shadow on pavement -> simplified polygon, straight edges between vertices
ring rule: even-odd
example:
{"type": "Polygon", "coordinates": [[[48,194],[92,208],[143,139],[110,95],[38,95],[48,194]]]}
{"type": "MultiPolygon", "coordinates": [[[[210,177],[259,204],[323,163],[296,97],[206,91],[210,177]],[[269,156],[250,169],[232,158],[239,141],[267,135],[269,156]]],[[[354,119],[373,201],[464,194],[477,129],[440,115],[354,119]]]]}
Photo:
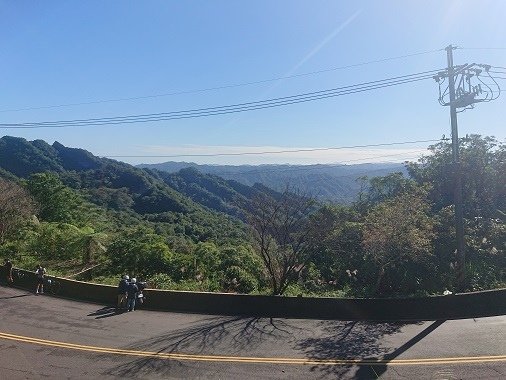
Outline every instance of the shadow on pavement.
{"type": "MultiPolygon", "coordinates": [[[[379,359],[390,361],[394,359],[406,351],[427,336],[437,328],[443,324],[446,320],[436,320],[429,326],[401,346],[396,349],[392,352],[386,354],[379,359]]],[[[369,379],[372,372],[377,378],[387,370],[388,364],[371,367],[372,366],[360,366],[358,371],[356,373],[356,379],[369,379]]]]}
{"type": "MultiPolygon", "coordinates": [[[[391,361],[416,344],[446,321],[436,321],[405,343],[394,350],[381,344],[381,340],[388,335],[397,334],[406,323],[385,323],[363,322],[335,322],[334,327],[331,322],[325,329],[335,332],[334,336],[322,338],[311,338],[301,342],[300,346],[309,358],[320,360],[345,359],[361,359],[368,362],[374,360],[391,361]]],[[[359,361],[356,365],[331,366],[320,365],[311,367],[312,372],[319,371],[337,378],[343,377],[364,380],[377,379],[387,370],[388,364],[380,365],[361,365],[359,361]]]]}
{"type": "MultiPolygon", "coordinates": [[[[208,355],[241,355],[241,350],[243,355],[266,341],[276,342],[278,338],[284,337],[284,342],[301,328],[292,325],[284,320],[269,318],[241,317],[237,316],[231,317],[220,317],[205,318],[189,327],[177,330],[138,342],[128,347],[130,349],[162,353],[186,353],[208,355]]],[[[107,375],[122,377],[128,376],[133,373],[142,378],[155,374],[164,377],[174,376],[174,369],[177,368],[178,372],[187,369],[190,378],[192,369],[195,363],[175,360],[163,360],[152,358],[143,358],[119,366],[109,371],[107,375]]]]}
{"type": "MultiPolygon", "coordinates": [[[[394,349],[385,345],[385,337],[399,333],[408,323],[383,323],[348,321],[315,321],[293,324],[283,319],[237,317],[216,317],[206,318],[186,327],[137,342],[125,348],[129,349],[162,353],[182,353],[208,355],[252,356],[269,357],[268,352],[278,352],[277,356],[285,357],[295,350],[298,354],[292,356],[320,360],[350,359],[377,360],[393,360],[420,341],[445,322],[436,321],[399,347],[394,349]]],[[[165,360],[147,357],[139,359],[118,366],[105,373],[112,376],[126,377],[134,373],[140,378],[153,376],[170,377],[177,373],[186,373],[186,377],[195,376],[194,370],[200,365],[191,361],[165,360]]],[[[380,365],[315,365],[310,368],[315,377],[366,379],[377,379],[387,370],[388,364],[380,365]]],[[[208,372],[209,378],[214,377],[208,372]]]]}
{"type": "Polygon", "coordinates": [[[31,294],[24,294],[22,295],[10,296],[4,297],[0,297],[0,299],[4,300],[9,299],[24,297],[33,295],[31,294]]]}
{"type": "Polygon", "coordinates": [[[126,311],[127,310],[118,310],[114,307],[110,306],[106,306],[102,308],[101,308],[94,312],[87,315],[88,316],[95,316],[95,319],[101,319],[111,317],[115,317],[113,316],[119,315],[126,311]]]}

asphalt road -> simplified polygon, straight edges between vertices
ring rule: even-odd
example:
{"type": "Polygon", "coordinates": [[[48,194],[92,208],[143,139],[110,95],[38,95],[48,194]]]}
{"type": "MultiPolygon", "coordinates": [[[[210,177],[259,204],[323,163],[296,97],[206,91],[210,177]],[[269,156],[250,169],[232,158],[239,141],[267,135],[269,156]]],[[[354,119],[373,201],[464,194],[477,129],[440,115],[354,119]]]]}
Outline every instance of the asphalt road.
{"type": "Polygon", "coordinates": [[[117,379],[121,378],[156,379],[438,379],[506,379],[506,316],[452,321],[436,321],[400,323],[373,323],[342,321],[235,317],[144,311],[116,314],[113,309],[100,305],[53,298],[47,295],[39,296],[17,289],[0,287],[0,379],[117,379]]]}

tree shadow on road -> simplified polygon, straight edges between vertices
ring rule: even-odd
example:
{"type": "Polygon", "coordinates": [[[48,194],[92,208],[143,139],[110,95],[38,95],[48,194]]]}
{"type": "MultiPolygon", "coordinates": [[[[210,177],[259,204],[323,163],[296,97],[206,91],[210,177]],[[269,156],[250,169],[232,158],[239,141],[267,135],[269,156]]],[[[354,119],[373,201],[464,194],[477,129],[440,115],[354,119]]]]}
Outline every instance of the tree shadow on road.
{"type": "MultiPolygon", "coordinates": [[[[176,330],[132,344],[128,349],[147,351],[161,353],[186,353],[196,355],[200,354],[205,355],[246,355],[263,344],[275,342],[282,337],[286,339],[293,339],[293,332],[301,329],[283,320],[270,318],[242,317],[236,316],[232,317],[213,317],[204,319],[189,327],[176,330]]],[[[143,358],[119,366],[109,371],[106,375],[119,376],[125,376],[134,373],[139,377],[154,375],[169,376],[176,366],[180,372],[186,366],[190,372],[192,364],[179,360],[165,360],[153,358],[143,358]]]]}
{"type": "Polygon", "coordinates": [[[420,341],[441,325],[445,321],[436,321],[399,347],[395,348],[387,346],[383,341],[387,336],[399,333],[402,327],[407,326],[407,323],[342,322],[323,322],[323,329],[335,334],[320,338],[311,338],[301,341],[299,346],[309,358],[316,360],[360,359],[356,364],[342,365],[314,365],[311,369],[312,373],[319,371],[324,375],[331,375],[336,378],[350,378],[364,380],[377,379],[387,370],[388,362],[394,359],[420,341]],[[379,361],[379,364],[371,365],[370,361],[379,361]]]}
{"type": "MultiPolygon", "coordinates": [[[[363,362],[347,365],[315,364],[310,369],[314,377],[368,379],[376,379],[386,371],[390,360],[394,359],[424,338],[445,321],[436,321],[398,347],[389,346],[387,337],[399,333],[404,326],[423,323],[383,323],[348,321],[311,321],[299,322],[273,318],[213,317],[203,319],[189,326],[130,344],[126,349],[162,353],[171,353],[201,355],[244,356],[268,357],[270,352],[277,351],[281,357],[283,352],[296,353],[295,357],[316,360],[359,359],[363,362]],[[370,365],[370,361],[382,361],[377,365],[370,365]]],[[[145,357],[115,367],[104,374],[119,377],[127,377],[133,374],[139,378],[157,376],[170,378],[175,373],[180,374],[184,373],[188,377],[203,376],[198,362],[175,359],[168,359],[145,357]]],[[[221,377],[220,370],[225,363],[215,367],[217,377],[221,377]]],[[[207,373],[209,378],[213,377],[212,373],[207,373]]]]}

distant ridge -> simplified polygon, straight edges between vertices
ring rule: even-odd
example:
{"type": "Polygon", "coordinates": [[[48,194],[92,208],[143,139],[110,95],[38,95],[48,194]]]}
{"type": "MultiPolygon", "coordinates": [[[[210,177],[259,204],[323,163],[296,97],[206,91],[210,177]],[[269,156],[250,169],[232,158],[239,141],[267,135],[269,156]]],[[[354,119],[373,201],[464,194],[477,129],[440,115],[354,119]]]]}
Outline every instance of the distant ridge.
{"type": "Polygon", "coordinates": [[[369,177],[384,176],[394,172],[406,172],[403,164],[395,163],[370,163],[350,165],[333,165],[329,164],[307,165],[240,165],[236,166],[230,165],[202,165],[190,162],[176,162],[170,161],[157,164],[141,164],[136,167],[155,169],[169,173],[176,173],[183,169],[192,168],[204,173],[221,177],[227,180],[232,180],[248,186],[252,186],[259,183],[276,191],[281,191],[288,185],[309,193],[322,200],[348,204],[355,200],[361,188],[360,177],[369,177]]]}

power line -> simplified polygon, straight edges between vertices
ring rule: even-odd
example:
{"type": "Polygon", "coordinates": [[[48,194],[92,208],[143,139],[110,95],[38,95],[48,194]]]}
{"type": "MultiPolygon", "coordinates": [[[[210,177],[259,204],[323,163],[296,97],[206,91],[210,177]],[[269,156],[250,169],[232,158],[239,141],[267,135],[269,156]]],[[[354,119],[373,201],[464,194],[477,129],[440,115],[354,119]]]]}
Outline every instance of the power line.
{"type": "MultiPolygon", "coordinates": [[[[456,47],[457,49],[462,50],[506,50],[506,47],[456,47]]],[[[442,50],[444,50],[443,48],[442,50]]]]}
{"type": "Polygon", "coordinates": [[[190,157],[207,157],[230,156],[262,155],[271,154],[295,153],[302,152],[327,151],[333,150],[350,149],[373,147],[388,146],[435,142],[442,141],[439,139],[433,139],[429,140],[423,140],[399,142],[385,143],[371,144],[347,146],[337,147],[315,148],[288,150],[273,151],[251,152],[224,153],[206,154],[191,154],[169,155],[107,155],[101,157],[112,158],[167,158],[190,157]]]}
{"type": "Polygon", "coordinates": [[[330,89],[259,101],[242,103],[230,105],[178,111],[136,115],[83,119],[42,122],[8,123],[1,123],[0,127],[9,129],[32,128],[61,128],[75,126],[107,125],[137,123],[194,118],[212,116],[256,110],[306,102],[378,89],[428,79],[439,70],[432,70],[423,72],[368,82],[330,89]]]}
{"type": "MultiPolygon", "coordinates": [[[[497,74],[506,75],[506,71],[503,71],[489,70],[489,73],[497,74]]],[[[495,69],[506,70],[506,67],[490,66],[495,69]]],[[[494,76],[493,79],[505,79],[504,77],[500,77],[494,76]]]]}
{"type": "Polygon", "coordinates": [[[380,63],[405,58],[443,51],[445,49],[436,49],[398,56],[363,62],[344,66],[337,67],[310,72],[291,75],[272,78],[263,80],[246,82],[206,88],[191,90],[176,91],[167,93],[133,97],[110,99],[100,100],[85,102],[71,103],[55,105],[22,108],[16,109],[0,110],[0,113],[9,112],[14,112],[32,110],[67,107],[85,105],[116,102],[138,100],[156,98],[170,96],[207,92],[219,90],[246,86],[302,77],[340,70],[363,66],[376,63],[380,63]]]}

